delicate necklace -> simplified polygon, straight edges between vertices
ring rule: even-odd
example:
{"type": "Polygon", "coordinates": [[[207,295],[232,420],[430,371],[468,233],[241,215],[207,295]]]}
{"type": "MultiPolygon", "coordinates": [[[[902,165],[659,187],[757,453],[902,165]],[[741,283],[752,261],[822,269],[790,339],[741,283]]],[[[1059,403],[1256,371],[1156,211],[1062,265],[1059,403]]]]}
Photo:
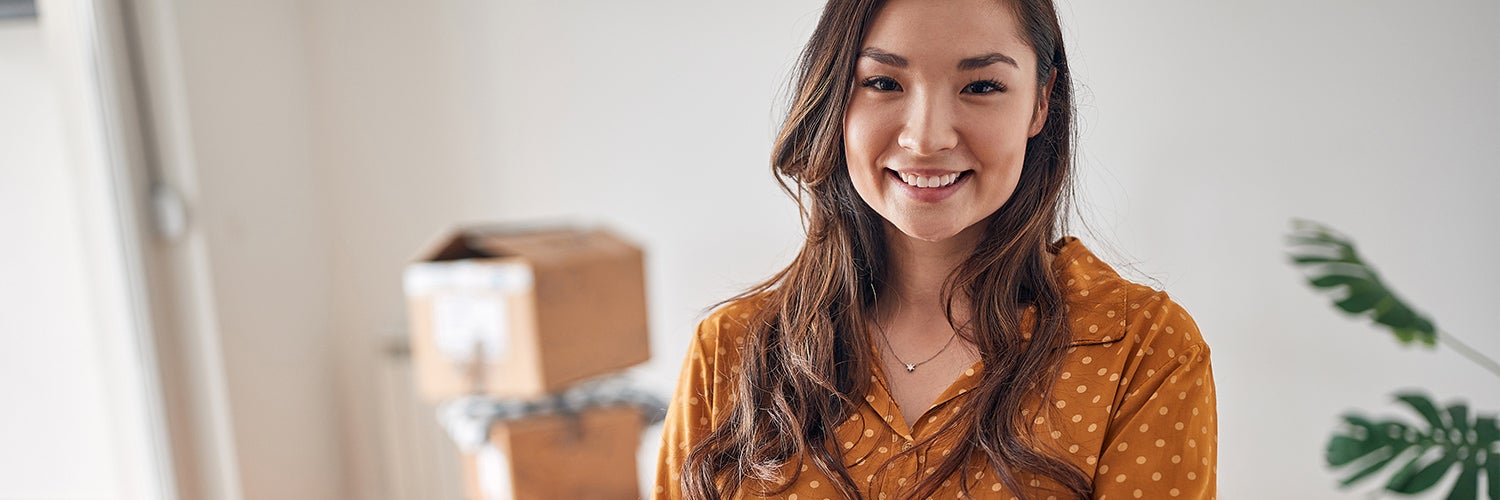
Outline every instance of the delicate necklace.
{"type": "Polygon", "coordinates": [[[956,337],[957,332],[954,333],[941,349],[925,360],[915,363],[908,363],[901,359],[894,349],[889,340],[884,328],[881,324],[877,312],[874,316],[874,321],[884,341],[893,357],[904,366],[909,373],[914,371],[917,367],[934,359],[948,348],[956,337]]]}

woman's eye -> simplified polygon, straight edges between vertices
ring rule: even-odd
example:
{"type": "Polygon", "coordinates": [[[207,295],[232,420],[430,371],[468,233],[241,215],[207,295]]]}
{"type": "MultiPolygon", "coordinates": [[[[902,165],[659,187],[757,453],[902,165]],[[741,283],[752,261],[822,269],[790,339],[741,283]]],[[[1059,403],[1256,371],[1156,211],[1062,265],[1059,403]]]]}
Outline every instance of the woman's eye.
{"type": "Polygon", "coordinates": [[[860,86],[872,88],[878,91],[896,91],[901,90],[900,85],[893,80],[887,77],[873,77],[862,81],[860,86]]]}
{"type": "Polygon", "coordinates": [[[971,83],[963,90],[968,93],[979,94],[986,94],[994,92],[1003,92],[1007,90],[1003,84],[993,80],[982,80],[971,83]]]}

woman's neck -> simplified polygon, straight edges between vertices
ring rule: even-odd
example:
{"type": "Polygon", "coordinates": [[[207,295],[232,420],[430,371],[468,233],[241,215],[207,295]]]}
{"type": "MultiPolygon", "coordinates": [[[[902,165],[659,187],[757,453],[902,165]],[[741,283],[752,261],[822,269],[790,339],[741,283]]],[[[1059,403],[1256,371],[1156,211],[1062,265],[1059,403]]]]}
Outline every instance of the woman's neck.
{"type": "MultiPolygon", "coordinates": [[[[885,293],[893,299],[877,305],[881,310],[876,314],[913,318],[925,323],[942,316],[946,306],[941,299],[944,283],[954,270],[972,255],[983,233],[982,224],[976,224],[953,236],[940,241],[926,241],[913,238],[887,222],[886,227],[887,262],[885,293]]],[[[954,321],[960,324],[967,318],[967,296],[954,296],[954,321]]]]}
{"type": "MultiPolygon", "coordinates": [[[[947,239],[933,242],[912,238],[887,222],[886,227],[887,261],[886,282],[875,314],[889,318],[903,318],[921,323],[943,322],[945,305],[941,299],[944,283],[954,270],[972,255],[983,235],[984,225],[976,224],[947,239]]],[[[968,320],[968,298],[960,289],[954,297],[953,320],[960,325],[968,320]]],[[[1046,253],[1044,257],[1049,268],[1054,255],[1046,253]]]]}

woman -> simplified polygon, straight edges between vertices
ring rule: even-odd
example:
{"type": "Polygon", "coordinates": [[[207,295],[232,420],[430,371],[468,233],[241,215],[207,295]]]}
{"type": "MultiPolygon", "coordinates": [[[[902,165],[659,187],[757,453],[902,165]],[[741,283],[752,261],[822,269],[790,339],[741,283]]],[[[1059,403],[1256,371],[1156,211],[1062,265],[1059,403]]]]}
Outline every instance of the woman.
{"type": "Polygon", "coordinates": [[[660,498],[1212,498],[1215,492],[1216,414],[1209,351],[1190,316],[1164,293],[1123,279],[1072,236],[1061,236],[1070,177],[1073,128],[1070,74],[1055,12],[1049,0],[830,0],[802,56],[796,98],[774,148],[773,167],[804,213],[808,239],[788,268],[724,305],[702,322],[685,362],[665,427],[655,493],[660,498]]]}

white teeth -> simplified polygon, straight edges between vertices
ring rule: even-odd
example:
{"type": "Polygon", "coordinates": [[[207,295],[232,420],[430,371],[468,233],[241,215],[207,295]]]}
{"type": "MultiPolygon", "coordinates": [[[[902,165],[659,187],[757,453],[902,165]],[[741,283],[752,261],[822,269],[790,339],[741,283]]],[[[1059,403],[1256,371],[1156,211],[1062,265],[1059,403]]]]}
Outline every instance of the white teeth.
{"type": "Polygon", "coordinates": [[[908,184],[919,188],[942,187],[950,185],[955,182],[961,173],[952,173],[939,176],[926,177],[914,174],[901,173],[897,172],[901,179],[908,184]]]}

